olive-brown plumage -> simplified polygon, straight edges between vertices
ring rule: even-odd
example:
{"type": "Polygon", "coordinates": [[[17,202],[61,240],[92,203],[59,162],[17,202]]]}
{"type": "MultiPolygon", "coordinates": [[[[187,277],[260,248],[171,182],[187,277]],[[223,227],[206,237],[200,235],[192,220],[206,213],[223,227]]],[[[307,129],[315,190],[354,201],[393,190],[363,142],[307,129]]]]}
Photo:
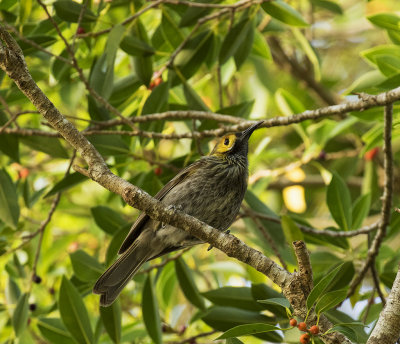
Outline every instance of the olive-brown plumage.
{"type": "MultiPolygon", "coordinates": [[[[203,157],[184,169],[171,180],[154,196],[166,205],[171,206],[197,218],[213,227],[222,231],[227,229],[234,221],[238,213],[247,188],[248,170],[248,139],[256,128],[260,126],[262,122],[258,122],[242,132],[223,136],[216,145],[210,155],[203,157]]],[[[185,231],[152,219],[143,212],[133,225],[119,251],[121,255],[106,271],[98,280],[93,288],[93,292],[101,295],[100,302],[101,306],[109,306],[116,298],[144,262],[170,252],[198,244],[203,242],[185,231]]]]}

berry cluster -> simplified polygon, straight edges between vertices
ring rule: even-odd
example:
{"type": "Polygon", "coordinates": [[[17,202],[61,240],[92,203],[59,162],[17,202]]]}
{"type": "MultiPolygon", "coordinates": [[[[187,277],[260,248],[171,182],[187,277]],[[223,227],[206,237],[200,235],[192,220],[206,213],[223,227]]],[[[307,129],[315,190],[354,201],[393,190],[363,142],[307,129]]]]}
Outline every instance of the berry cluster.
{"type": "Polygon", "coordinates": [[[299,340],[301,344],[307,344],[309,343],[311,338],[310,334],[313,335],[318,335],[319,333],[319,329],[318,325],[314,325],[309,328],[307,328],[307,324],[304,322],[300,322],[298,325],[296,319],[292,318],[289,323],[291,327],[297,327],[300,331],[305,332],[307,332],[301,335],[299,340]]]}

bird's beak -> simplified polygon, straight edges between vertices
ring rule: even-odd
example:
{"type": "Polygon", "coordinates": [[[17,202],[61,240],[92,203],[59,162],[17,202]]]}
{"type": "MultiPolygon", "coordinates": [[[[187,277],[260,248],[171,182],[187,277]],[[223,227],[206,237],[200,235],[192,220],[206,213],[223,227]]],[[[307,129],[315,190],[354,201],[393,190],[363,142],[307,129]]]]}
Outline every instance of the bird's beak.
{"type": "Polygon", "coordinates": [[[264,121],[261,121],[257,122],[242,132],[241,139],[244,140],[249,139],[252,134],[264,121]]]}

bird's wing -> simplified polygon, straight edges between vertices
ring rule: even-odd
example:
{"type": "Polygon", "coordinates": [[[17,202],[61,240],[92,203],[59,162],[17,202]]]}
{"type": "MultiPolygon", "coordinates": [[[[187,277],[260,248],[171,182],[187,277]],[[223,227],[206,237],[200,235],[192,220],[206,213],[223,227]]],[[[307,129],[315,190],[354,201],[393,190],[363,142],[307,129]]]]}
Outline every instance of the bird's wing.
{"type": "MultiPolygon", "coordinates": [[[[162,200],[174,187],[182,182],[194,172],[203,163],[202,159],[190,165],[181,171],[162,188],[154,197],[159,200],[162,200]]],[[[121,246],[118,253],[121,254],[126,251],[140,234],[145,224],[149,219],[149,217],[146,213],[142,212],[132,226],[129,232],[121,246]]]]}

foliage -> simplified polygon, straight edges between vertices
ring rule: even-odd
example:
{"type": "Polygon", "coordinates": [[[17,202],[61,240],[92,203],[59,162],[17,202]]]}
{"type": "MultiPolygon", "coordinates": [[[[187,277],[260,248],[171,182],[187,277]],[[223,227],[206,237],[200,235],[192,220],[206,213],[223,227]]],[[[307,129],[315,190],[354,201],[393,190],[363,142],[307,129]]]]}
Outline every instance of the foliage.
{"type": "MultiPolygon", "coordinates": [[[[247,120],[290,115],[351,99],[356,92],[380,93],[398,86],[400,79],[400,51],[399,4],[394,1],[335,1],[331,0],[246,2],[242,6],[232,1],[200,1],[191,6],[186,2],[125,0],[91,2],[64,0],[45,2],[51,21],[39,2],[6,0],[0,2],[0,19],[18,41],[26,57],[29,70],[50,100],[82,131],[105,158],[112,171],[153,195],[178,171],[208,151],[218,129],[247,120]],[[171,111],[193,110],[230,115],[228,122],[218,117],[172,116],[171,111]],[[146,114],[166,113],[164,118],[140,121],[146,114]],[[136,121],[133,126],[119,120],[117,113],[136,121]],[[60,32],[69,45],[67,49],[60,32]]],[[[274,285],[258,272],[201,245],[178,257],[176,253],[146,264],[144,273],[138,273],[110,309],[99,309],[97,296],[90,294],[95,281],[116,256],[117,251],[138,212],[124,205],[123,201],[68,167],[70,161],[83,165],[81,158],[42,121],[35,109],[10,80],[0,72],[0,291],[1,343],[18,338],[19,342],[80,343],[111,343],[181,341],[189,337],[215,330],[209,338],[229,338],[226,343],[241,343],[233,336],[252,335],[245,342],[299,342],[292,330],[277,332],[277,326],[287,328],[293,310],[274,285]]],[[[380,211],[383,178],[382,154],[383,132],[382,107],[375,107],[362,112],[256,131],[251,140],[249,189],[244,204],[249,210],[230,230],[249,245],[285,263],[292,272],[296,267],[290,241],[304,239],[311,253],[315,286],[307,300],[307,308],[326,315],[336,326],[330,331],[339,331],[358,343],[364,343],[371,328],[363,328],[376,320],[382,307],[380,299],[371,307],[377,295],[372,280],[368,277],[349,299],[364,311],[352,318],[335,307],[347,297],[348,288],[358,266],[365,260],[368,243],[365,235],[354,238],[334,237],[303,231],[304,226],[340,232],[354,230],[374,222],[380,211]]],[[[400,257],[398,248],[400,215],[395,212],[375,262],[381,289],[392,287],[400,257]]],[[[395,104],[393,136],[395,161],[399,160],[399,120],[395,104]]]]}

